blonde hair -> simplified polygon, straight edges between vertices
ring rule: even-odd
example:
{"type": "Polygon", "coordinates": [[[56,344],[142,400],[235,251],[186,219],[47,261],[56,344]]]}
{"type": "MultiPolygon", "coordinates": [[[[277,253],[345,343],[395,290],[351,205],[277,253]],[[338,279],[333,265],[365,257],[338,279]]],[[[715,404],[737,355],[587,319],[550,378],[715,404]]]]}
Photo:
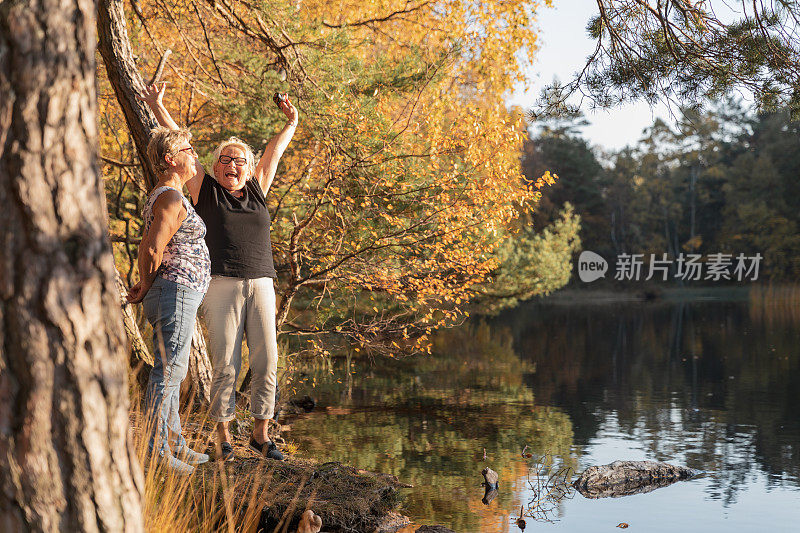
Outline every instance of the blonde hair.
{"type": "Polygon", "coordinates": [[[221,143],[215,150],[213,156],[213,161],[212,166],[217,164],[219,161],[219,157],[224,149],[231,146],[239,148],[245,153],[245,157],[247,161],[246,166],[248,173],[247,175],[248,179],[253,176],[255,169],[255,157],[252,149],[247,143],[236,137],[232,136],[221,143]]]}
{"type": "Polygon", "coordinates": [[[165,159],[165,156],[174,157],[180,149],[180,145],[184,142],[188,142],[191,138],[191,133],[185,129],[171,129],[164,127],[156,127],[150,131],[151,137],[147,147],[147,156],[154,170],[159,177],[164,175],[170,167],[168,163],[165,159]]]}

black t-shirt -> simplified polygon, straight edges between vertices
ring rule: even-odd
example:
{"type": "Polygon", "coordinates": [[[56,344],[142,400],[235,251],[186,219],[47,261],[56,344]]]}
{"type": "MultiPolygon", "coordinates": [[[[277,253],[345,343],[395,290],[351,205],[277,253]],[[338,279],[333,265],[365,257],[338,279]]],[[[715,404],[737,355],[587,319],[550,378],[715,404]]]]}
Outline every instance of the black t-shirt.
{"type": "Polygon", "coordinates": [[[206,224],[207,230],[205,240],[210,253],[212,274],[249,279],[264,277],[277,278],[273,263],[270,235],[270,218],[263,193],[259,184],[253,179],[248,180],[242,191],[244,195],[240,200],[225,189],[211,176],[206,174],[203,179],[195,209],[206,224]]]}

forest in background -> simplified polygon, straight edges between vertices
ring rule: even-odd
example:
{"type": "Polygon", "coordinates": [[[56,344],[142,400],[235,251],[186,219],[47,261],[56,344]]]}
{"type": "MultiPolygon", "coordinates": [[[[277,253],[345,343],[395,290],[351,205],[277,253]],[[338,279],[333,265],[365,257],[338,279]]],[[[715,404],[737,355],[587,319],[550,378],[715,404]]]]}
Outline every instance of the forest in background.
{"type": "Polygon", "coordinates": [[[757,113],[732,100],[716,101],[705,110],[681,109],[675,128],[658,119],[645,131],[637,144],[616,152],[604,153],[590,146],[580,133],[581,118],[550,121],[524,143],[523,173],[530,178],[549,170],[561,178],[544,192],[534,216],[534,226],[541,227],[554,222],[566,202],[573,205],[582,222],[580,232],[582,249],[594,251],[611,260],[620,254],[644,254],[647,263],[651,254],[673,258],[681,254],[762,254],[759,279],[775,282],[795,281],[800,273],[800,159],[800,125],[787,108],[757,113]]]}

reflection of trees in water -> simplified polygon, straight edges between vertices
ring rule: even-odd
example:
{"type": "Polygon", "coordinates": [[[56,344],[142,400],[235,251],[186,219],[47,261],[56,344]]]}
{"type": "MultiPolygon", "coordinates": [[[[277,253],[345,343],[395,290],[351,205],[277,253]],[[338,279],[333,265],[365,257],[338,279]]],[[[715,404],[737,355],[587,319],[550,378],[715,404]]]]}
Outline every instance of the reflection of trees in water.
{"type": "Polygon", "coordinates": [[[340,460],[365,468],[392,473],[416,486],[406,495],[405,508],[412,515],[449,524],[457,531],[493,531],[501,514],[516,513],[525,502],[518,499],[527,492],[527,467],[518,455],[525,443],[538,455],[549,451],[575,469],[574,451],[613,430],[632,436],[649,450],[649,458],[680,463],[711,472],[706,483],[711,497],[732,503],[746,479],[757,473],[768,473],[768,483],[797,485],[800,472],[800,421],[797,417],[800,367],[798,324],[778,321],[753,321],[746,306],[726,303],[663,304],[584,307],[522,307],[495,319],[440,333],[435,339],[435,356],[394,361],[375,361],[372,366],[354,362],[356,374],[350,384],[343,374],[328,375],[324,369],[308,377],[320,384],[314,392],[321,404],[341,409],[297,422],[290,436],[306,454],[326,460],[340,460]],[[501,491],[488,508],[481,503],[480,470],[488,464],[501,475],[501,491]],[[484,446],[490,459],[482,460],[484,446]]]}
{"type": "Polygon", "coordinates": [[[371,365],[355,364],[356,374],[351,382],[337,372],[327,376],[324,369],[309,377],[319,383],[314,392],[322,408],[331,407],[328,413],[318,413],[295,422],[288,437],[299,445],[303,454],[326,460],[339,460],[360,468],[390,473],[415,486],[404,497],[404,510],[433,522],[446,523],[456,531],[494,531],[499,517],[520,509],[520,499],[528,474],[527,462],[519,456],[525,443],[533,453],[551,453],[566,465],[575,467],[571,421],[561,409],[539,405],[524,379],[535,372],[534,364],[515,355],[511,330],[478,323],[440,333],[434,339],[434,356],[399,360],[377,360],[371,365]],[[501,490],[488,507],[481,503],[480,471],[488,465],[500,474],[501,490]]]}
{"type": "Polygon", "coordinates": [[[797,484],[800,473],[800,417],[796,416],[800,394],[800,366],[798,321],[752,320],[753,311],[741,303],[671,303],[592,306],[529,306],[497,318],[513,331],[516,353],[536,365],[536,373],[525,378],[539,402],[563,407],[573,421],[576,444],[584,445],[606,432],[619,431],[635,437],[649,452],[655,460],[684,460],[688,466],[712,472],[710,485],[713,497],[731,502],[747,477],[759,471],[767,476],[767,484],[797,484]]]}

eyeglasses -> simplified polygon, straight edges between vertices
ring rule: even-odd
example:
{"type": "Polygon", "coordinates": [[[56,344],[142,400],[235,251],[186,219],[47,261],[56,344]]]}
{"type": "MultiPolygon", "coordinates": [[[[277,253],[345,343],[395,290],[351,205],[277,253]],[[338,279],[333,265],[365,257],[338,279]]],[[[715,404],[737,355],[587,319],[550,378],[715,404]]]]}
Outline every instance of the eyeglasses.
{"type": "Polygon", "coordinates": [[[225,155],[221,155],[218,160],[220,164],[226,165],[233,161],[237,167],[244,167],[247,163],[247,159],[243,157],[232,157],[225,155]]]}
{"type": "Polygon", "coordinates": [[[179,152],[187,151],[195,155],[197,155],[197,154],[193,147],[189,146],[189,147],[177,150],[179,152]]]}

